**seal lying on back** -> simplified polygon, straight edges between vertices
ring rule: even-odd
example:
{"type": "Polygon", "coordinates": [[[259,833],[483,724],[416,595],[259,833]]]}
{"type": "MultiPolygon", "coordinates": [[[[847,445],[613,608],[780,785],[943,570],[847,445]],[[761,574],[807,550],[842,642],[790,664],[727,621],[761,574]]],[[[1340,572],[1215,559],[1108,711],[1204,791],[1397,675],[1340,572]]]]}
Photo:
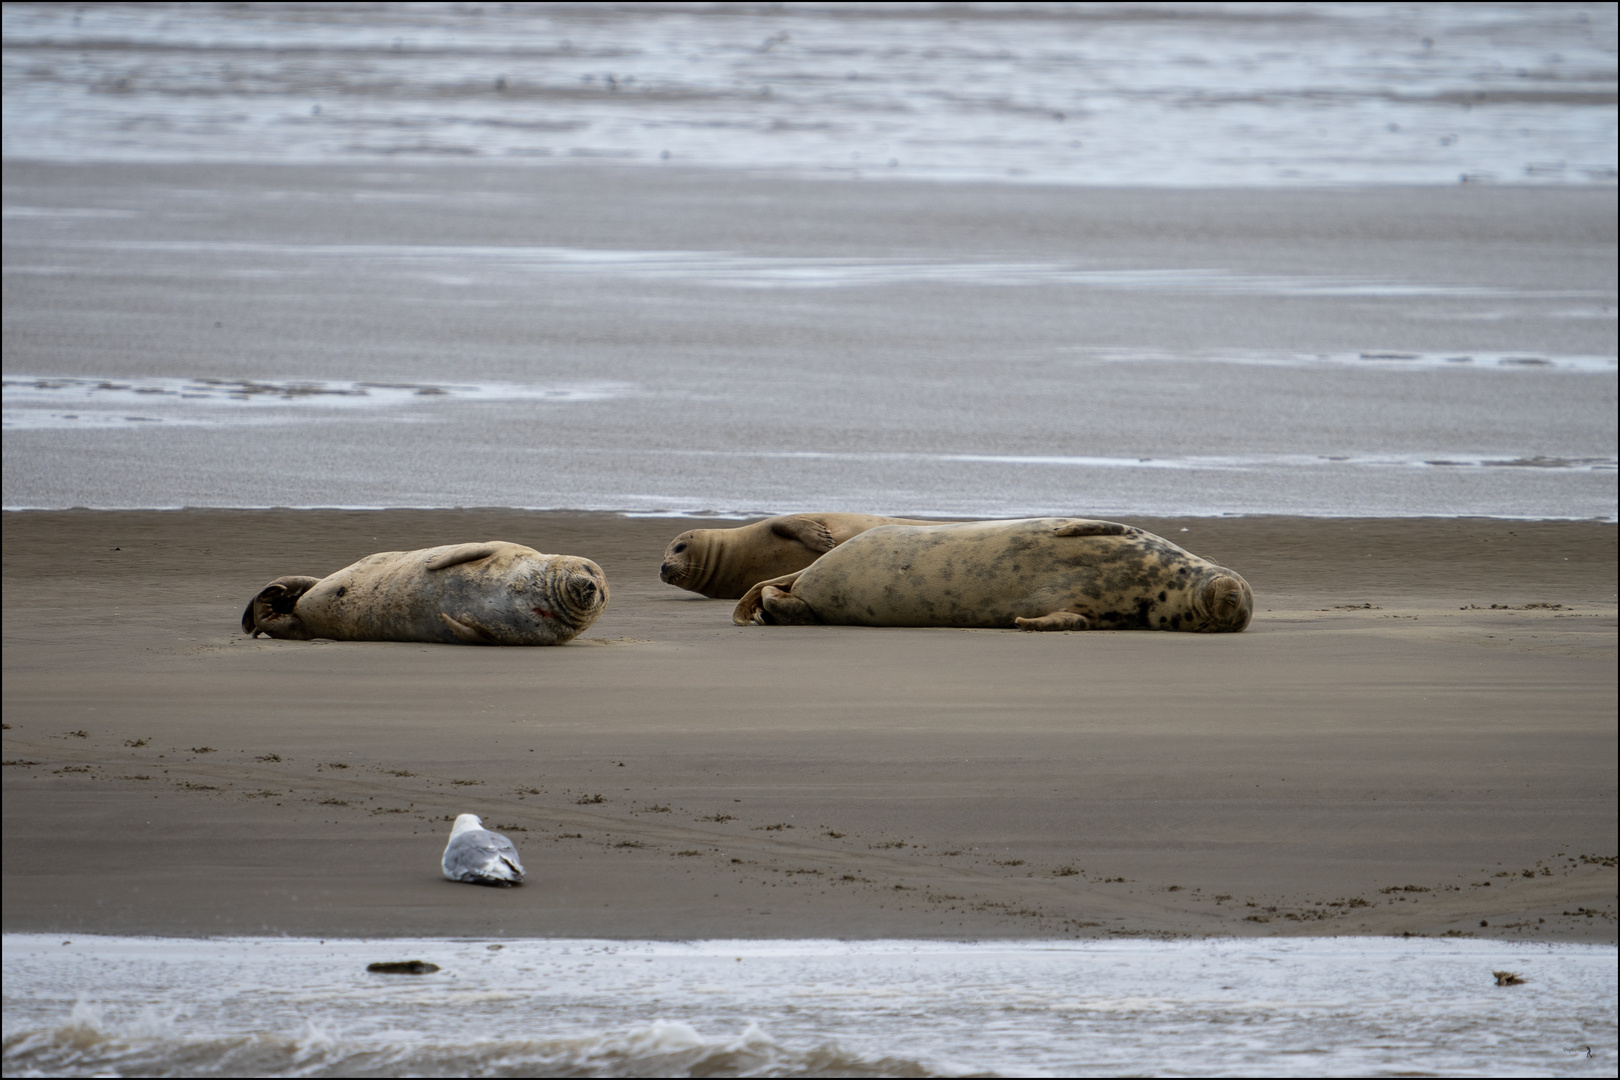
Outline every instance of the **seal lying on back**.
{"type": "Polygon", "coordinates": [[[659,577],[666,583],[713,598],[734,599],[742,597],[753,584],[802,569],[833,548],[873,528],[891,524],[932,525],[938,522],[847,513],[787,514],[735,528],[690,530],[677,536],[667,546],[659,577]]]}
{"type": "Polygon", "coordinates": [[[1236,633],[1248,626],[1253,610],[1252,590],[1242,577],[1141,529],[1115,523],[1073,518],[1037,518],[926,526],[890,526],[870,530],[831,551],[804,570],[753,586],[732,615],[737,625],[819,623],[868,626],[1017,627],[1028,630],[1141,629],[1236,633]]]}
{"type": "Polygon", "coordinates": [[[293,576],[278,578],[260,591],[243,612],[242,628],[255,637],[262,632],[274,638],[360,640],[515,645],[554,645],[566,643],[594,623],[608,601],[606,577],[595,563],[575,556],[547,555],[514,543],[491,541],[371,555],[325,578],[293,576]]]}

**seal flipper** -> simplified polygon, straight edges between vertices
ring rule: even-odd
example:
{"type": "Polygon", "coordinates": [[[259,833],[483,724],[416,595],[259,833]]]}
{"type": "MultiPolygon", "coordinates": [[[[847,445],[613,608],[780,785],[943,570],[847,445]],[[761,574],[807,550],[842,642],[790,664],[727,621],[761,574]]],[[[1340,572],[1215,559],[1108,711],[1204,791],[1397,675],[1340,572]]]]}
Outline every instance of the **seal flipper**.
{"type": "Polygon", "coordinates": [[[440,570],[491,556],[499,550],[499,545],[493,541],[483,543],[472,543],[457,545],[430,558],[425,566],[428,571],[440,570]]]}
{"type": "Polygon", "coordinates": [[[756,624],[797,625],[815,625],[821,622],[808,604],[792,595],[789,590],[772,585],[766,585],[761,592],[761,611],[755,613],[753,620],[756,624]]]}
{"type": "Polygon", "coordinates": [[[312,637],[295,611],[299,598],[322,579],[305,576],[284,576],[268,584],[249,602],[242,616],[242,630],[256,638],[261,632],[276,639],[308,640],[312,637]]]}
{"type": "Polygon", "coordinates": [[[1091,620],[1081,613],[1072,611],[1057,611],[1035,618],[1016,617],[1015,622],[1019,629],[1030,631],[1069,631],[1088,630],[1091,625],[1091,620]]]}
{"type": "Polygon", "coordinates": [[[464,643],[477,645],[492,644],[501,644],[497,638],[465,616],[460,621],[440,611],[439,617],[457,638],[464,643]]]}
{"type": "Polygon", "coordinates": [[[767,586],[790,590],[792,584],[803,572],[803,570],[757,583],[750,588],[738,602],[733,612],[733,623],[740,626],[762,625],[762,593],[767,586]]]}
{"type": "Polygon", "coordinates": [[[1053,533],[1058,536],[1114,536],[1125,535],[1133,531],[1132,527],[1117,523],[1090,519],[1069,519],[1053,528],[1053,533]]]}
{"type": "Polygon", "coordinates": [[[805,515],[793,515],[773,522],[770,529],[775,535],[799,543],[809,550],[818,554],[824,554],[839,545],[827,525],[819,519],[805,515]]]}

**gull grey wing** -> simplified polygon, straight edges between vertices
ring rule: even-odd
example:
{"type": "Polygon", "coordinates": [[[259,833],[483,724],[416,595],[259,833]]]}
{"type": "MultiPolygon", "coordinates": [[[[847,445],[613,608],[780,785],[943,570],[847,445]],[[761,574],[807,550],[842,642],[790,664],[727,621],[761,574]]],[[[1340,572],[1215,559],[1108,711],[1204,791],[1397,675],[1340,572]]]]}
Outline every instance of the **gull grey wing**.
{"type": "Polygon", "coordinates": [[[442,863],[445,875],[459,881],[521,881],[524,875],[524,870],[515,847],[506,836],[486,830],[469,830],[453,840],[444,855],[442,863]]]}

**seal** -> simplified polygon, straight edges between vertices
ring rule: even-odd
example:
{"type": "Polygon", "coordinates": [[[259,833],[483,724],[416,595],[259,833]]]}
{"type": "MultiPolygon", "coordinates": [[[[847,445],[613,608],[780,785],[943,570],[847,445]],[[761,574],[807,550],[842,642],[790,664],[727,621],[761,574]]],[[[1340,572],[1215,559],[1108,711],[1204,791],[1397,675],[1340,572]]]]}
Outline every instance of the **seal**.
{"type": "Polygon", "coordinates": [[[1141,529],[1117,523],[1075,518],[1035,518],[924,526],[889,526],[872,529],[836,548],[802,571],[755,584],[736,606],[732,620],[740,625],[817,623],[872,626],[1021,628],[1027,630],[1164,630],[1235,633],[1247,627],[1253,612],[1252,590],[1241,576],[1141,529]]]}
{"type": "Polygon", "coordinates": [[[756,583],[802,569],[833,548],[873,528],[894,524],[926,526],[940,522],[845,513],[819,513],[777,516],[737,528],[688,530],[669,542],[660,569],[660,578],[666,583],[713,598],[739,599],[756,583]]]}
{"type": "Polygon", "coordinates": [[[324,578],[286,576],[269,583],[249,603],[241,618],[244,633],[297,640],[330,639],[512,645],[561,645],[593,624],[609,600],[605,576],[595,562],[575,556],[548,555],[514,543],[492,541],[370,555],[324,578]]]}

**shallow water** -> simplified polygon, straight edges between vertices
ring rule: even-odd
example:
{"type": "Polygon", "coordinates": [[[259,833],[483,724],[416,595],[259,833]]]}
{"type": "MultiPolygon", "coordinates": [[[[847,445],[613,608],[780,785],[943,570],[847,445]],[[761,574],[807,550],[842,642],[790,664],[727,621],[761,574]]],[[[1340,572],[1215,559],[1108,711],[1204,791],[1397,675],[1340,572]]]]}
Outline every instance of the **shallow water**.
{"type": "Polygon", "coordinates": [[[497,506],[734,514],[826,509],[921,515],[1146,514],[1468,515],[1614,519],[1618,512],[1613,214],[1570,199],[1611,197],[1617,143],[1615,5],[990,5],[746,6],[6,5],[3,11],[6,289],[4,507],[497,506]],[[1420,205],[1282,204],[1308,185],[1458,184],[1534,185],[1495,216],[1470,185],[1420,205]],[[78,171],[34,174],[29,158],[82,163],[78,171]],[[1180,202],[1131,207],[1148,186],[1180,202]]]}
{"type": "Polygon", "coordinates": [[[794,398],[808,404],[820,430],[756,428],[744,446],[722,433],[777,415],[783,384],[772,363],[734,364],[722,386],[696,390],[658,359],[618,366],[616,380],[560,379],[543,383],[430,381],[386,383],[330,379],[5,377],[6,507],[327,506],[504,506],[738,515],[805,508],[938,515],[1294,513],[1314,516],[1467,515],[1533,518],[1615,518],[1614,360],[1576,355],[1373,355],[1100,355],[992,369],[928,360],[794,373],[794,398]],[[262,456],[239,457],[244,435],[262,456]]]}
{"type": "Polygon", "coordinates": [[[4,940],[4,1067],[6,1075],[644,1075],[1572,1075],[1613,1075],[1616,1062],[1616,955],[1613,947],[1527,945],[1472,941],[1337,939],[976,943],[791,941],[685,942],[223,939],[210,941],[7,934],[4,940]],[[441,968],[423,977],[367,974],[368,962],[420,958],[441,968]],[[1506,968],[1530,981],[1499,988],[1491,972],[1506,968]]]}
{"type": "Polygon", "coordinates": [[[1613,183],[1616,175],[1616,12],[1611,4],[1098,4],[712,5],[223,5],[6,5],[4,12],[4,155],[67,160],[341,160],[437,158],[530,162],[585,160],[929,179],[1175,185],[1334,183],[1613,183]]]}

